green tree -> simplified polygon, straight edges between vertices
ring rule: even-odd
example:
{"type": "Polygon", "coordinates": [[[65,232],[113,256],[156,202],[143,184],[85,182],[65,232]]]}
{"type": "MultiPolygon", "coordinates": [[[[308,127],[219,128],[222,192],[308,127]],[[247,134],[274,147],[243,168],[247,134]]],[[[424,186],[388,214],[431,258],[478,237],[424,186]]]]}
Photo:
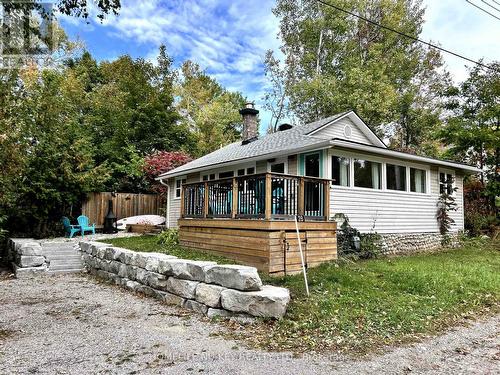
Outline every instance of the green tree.
{"type": "Polygon", "coordinates": [[[208,75],[194,62],[187,60],[181,66],[181,75],[177,81],[176,92],[179,98],[177,108],[183,119],[183,123],[193,131],[196,142],[195,150],[186,150],[193,155],[198,156],[208,153],[222,146],[235,141],[241,136],[241,118],[239,111],[245,103],[245,98],[238,92],[232,92],[224,88],[214,79],[208,75]]]}
{"type": "Polygon", "coordinates": [[[88,100],[82,108],[85,113],[84,124],[96,147],[99,151],[96,155],[96,163],[101,164],[105,163],[110,167],[112,177],[106,185],[106,189],[111,190],[135,192],[148,191],[148,185],[143,177],[143,160],[145,156],[159,150],[173,151],[191,147],[194,142],[186,125],[182,123],[174,105],[173,87],[174,73],[171,60],[166,53],[165,48],[161,46],[157,66],[142,59],[133,59],[129,56],[122,56],[112,62],[96,63],[89,53],[84,53],[80,59],[69,62],[69,68],[83,83],[88,100]]]}
{"type": "Polygon", "coordinates": [[[19,91],[23,98],[21,110],[9,114],[8,119],[16,124],[16,130],[23,136],[18,138],[26,144],[22,152],[23,167],[18,173],[17,185],[12,192],[13,199],[2,206],[2,210],[9,215],[10,228],[18,232],[28,232],[32,235],[43,236],[51,233],[54,225],[63,214],[68,214],[74,205],[78,204],[86,192],[102,188],[103,183],[107,178],[107,170],[102,166],[96,166],[94,161],[95,151],[90,138],[82,126],[82,114],[80,110],[84,99],[82,83],[73,75],[55,70],[40,71],[35,66],[21,71],[16,86],[12,86],[10,90],[19,91]]]}
{"type": "Polygon", "coordinates": [[[437,133],[438,138],[448,147],[444,156],[451,159],[475,165],[483,170],[481,178],[483,185],[487,183],[489,193],[493,199],[495,195],[500,195],[500,73],[500,63],[496,62],[489,65],[493,69],[485,69],[478,66],[471,69],[469,77],[457,87],[451,87],[447,92],[446,110],[450,111],[446,123],[437,133]]]}
{"type": "Polygon", "coordinates": [[[2,0],[1,4],[7,13],[8,12],[13,10],[22,11],[38,11],[41,16],[45,17],[54,16],[56,11],[67,16],[80,17],[86,19],[89,17],[89,3],[92,3],[95,10],[97,10],[97,18],[103,20],[108,14],[118,14],[121,7],[121,3],[120,0],[103,0],[99,1],[77,0],[59,0],[54,2],[54,8],[52,11],[46,7],[44,3],[36,0],[25,0],[21,1],[17,0],[2,0]]]}
{"type": "Polygon", "coordinates": [[[4,214],[3,210],[15,203],[16,197],[15,191],[22,182],[22,176],[27,164],[27,152],[31,143],[28,135],[24,132],[30,120],[30,111],[25,101],[25,93],[21,88],[19,75],[17,70],[10,71],[0,70],[0,184],[0,217],[4,214]]]}
{"type": "MultiPolygon", "coordinates": [[[[287,89],[291,108],[300,119],[305,122],[328,116],[346,110],[353,109],[379,133],[395,137],[394,146],[403,149],[415,148],[427,135],[428,131],[439,119],[438,97],[431,94],[440,81],[447,78],[436,71],[442,65],[439,53],[416,42],[312,0],[301,1],[289,0],[278,0],[274,13],[280,18],[280,35],[283,41],[282,49],[288,69],[295,70],[287,89]]],[[[337,6],[407,34],[417,37],[421,32],[424,12],[421,1],[393,0],[343,0],[334,2],[337,6]]]]}

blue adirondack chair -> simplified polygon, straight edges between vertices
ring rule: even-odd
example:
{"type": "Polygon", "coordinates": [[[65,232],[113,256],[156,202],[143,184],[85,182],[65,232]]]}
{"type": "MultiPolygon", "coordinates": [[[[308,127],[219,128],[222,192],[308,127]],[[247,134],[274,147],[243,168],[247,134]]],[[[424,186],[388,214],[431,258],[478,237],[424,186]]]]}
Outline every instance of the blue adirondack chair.
{"type": "Polygon", "coordinates": [[[63,224],[66,234],[70,238],[72,238],[74,234],[75,234],[81,231],[80,226],[78,225],[71,225],[69,218],[68,218],[64,216],[61,220],[63,224]]]}
{"type": "Polygon", "coordinates": [[[82,236],[82,238],[84,237],[84,233],[87,232],[92,232],[95,236],[95,223],[91,225],[89,225],[89,218],[84,215],[82,215],[77,218],[78,225],[79,224],[82,236]]]}

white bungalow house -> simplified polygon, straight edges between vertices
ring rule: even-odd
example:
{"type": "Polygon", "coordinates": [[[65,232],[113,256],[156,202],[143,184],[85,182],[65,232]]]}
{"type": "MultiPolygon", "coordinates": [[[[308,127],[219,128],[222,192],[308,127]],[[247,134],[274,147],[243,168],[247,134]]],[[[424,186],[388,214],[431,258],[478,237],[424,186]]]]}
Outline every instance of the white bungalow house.
{"type": "Polygon", "coordinates": [[[257,128],[257,110],[250,102],[240,112],[243,117],[243,141],[235,142],[168,172],[158,178],[169,186],[168,199],[168,227],[178,227],[182,207],[184,218],[216,218],[285,220],[299,213],[309,219],[321,218],[326,221],[338,213],[347,215],[352,226],[363,232],[375,231],[386,238],[387,246],[396,250],[408,250],[435,246],[440,240],[438,223],[436,218],[437,204],[440,192],[454,190],[458,209],[450,214],[455,221],[451,231],[455,233],[464,229],[463,180],[465,175],[480,172],[477,168],[459,163],[400,152],[389,149],[354,111],[349,111],[301,126],[282,125],[277,133],[259,136],[257,128]],[[299,182],[274,181],[271,187],[271,204],[266,212],[264,198],[259,202],[259,185],[250,181],[251,177],[268,172],[277,176],[303,176],[311,181],[328,181],[323,194],[323,187],[305,187],[305,202],[297,201],[299,182]],[[224,195],[230,204],[213,191],[205,196],[212,202],[206,203],[197,200],[201,194],[187,196],[183,194],[183,185],[207,186],[233,179],[238,186],[224,195]]]}

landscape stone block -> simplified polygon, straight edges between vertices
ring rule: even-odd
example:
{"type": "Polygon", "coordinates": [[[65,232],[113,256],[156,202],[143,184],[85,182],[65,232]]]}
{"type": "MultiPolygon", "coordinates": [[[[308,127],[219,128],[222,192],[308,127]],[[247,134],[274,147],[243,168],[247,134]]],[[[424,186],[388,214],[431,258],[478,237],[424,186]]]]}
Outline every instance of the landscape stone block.
{"type": "Polygon", "coordinates": [[[199,282],[187,280],[177,279],[173,277],[169,277],[167,284],[167,290],[172,293],[187,299],[194,299],[195,297],[196,288],[199,282]]]}
{"type": "Polygon", "coordinates": [[[45,262],[45,257],[41,255],[39,256],[19,255],[18,255],[16,260],[18,265],[21,267],[37,267],[43,265],[45,262]]]}
{"type": "Polygon", "coordinates": [[[41,256],[43,255],[42,251],[42,247],[38,243],[34,242],[25,242],[27,243],[22,243],[16,251],[18,255],[29,256],[41,256]]]}
{"type": "Polygon", "coordinates": [[[221,296],[221,292],[227,288],[218,285],[214,285],[202,283],[197,285],[196,294],[195,298],[197,302],[204,304],[208,306],[216,308],[221,306],[220,300],[221,296]]]}
{"type": "Polygon", "coordinates": [[[244,312],[254,316],[281,318],[285,314],[287,305],[290,300],[290,295],[288,289],[274,286],[266,285],[260,291],[246,292],[230,289],[222,290],[221,297],[221,304],[224,309],[236,312],[244,312]]]}
{"type": "Polygon", "coordinates": [[[236,265],[217,265],[206,268],[205,282],[208,283],[217,284],[225,287],[245,291],[255,291],[260,290],[262,286],[262,282],[255,267],[236,265]]]}

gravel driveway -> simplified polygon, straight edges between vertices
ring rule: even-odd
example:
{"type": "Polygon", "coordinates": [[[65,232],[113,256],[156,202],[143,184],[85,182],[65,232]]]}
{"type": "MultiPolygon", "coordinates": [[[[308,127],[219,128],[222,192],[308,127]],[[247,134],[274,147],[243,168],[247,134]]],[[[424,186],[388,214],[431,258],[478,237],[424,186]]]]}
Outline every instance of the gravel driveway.
{"type": "Polygon", "coordinates": [[[328,373],[351,374],[451,373],[456,374],[491,374],[500,372],[500,316],[451,331],[441,337],[429,339],[419,344],[390,351],[385,354],[357,360],[344,358],[338,355],[297,358],[287,353],[267,353],[247,349],[240,343],[218,337],[218,333],[227,328],[193,316],[183,310],[163,305],[154,300],[137,296],[112,286],[102,284],[84,275],[62,275],[30,280],[0,280],[0,374],[15,374],[38,373],[42,374],[141,373],[187,374],[192,373],[235,374],[321,374],[328,373]]]}

